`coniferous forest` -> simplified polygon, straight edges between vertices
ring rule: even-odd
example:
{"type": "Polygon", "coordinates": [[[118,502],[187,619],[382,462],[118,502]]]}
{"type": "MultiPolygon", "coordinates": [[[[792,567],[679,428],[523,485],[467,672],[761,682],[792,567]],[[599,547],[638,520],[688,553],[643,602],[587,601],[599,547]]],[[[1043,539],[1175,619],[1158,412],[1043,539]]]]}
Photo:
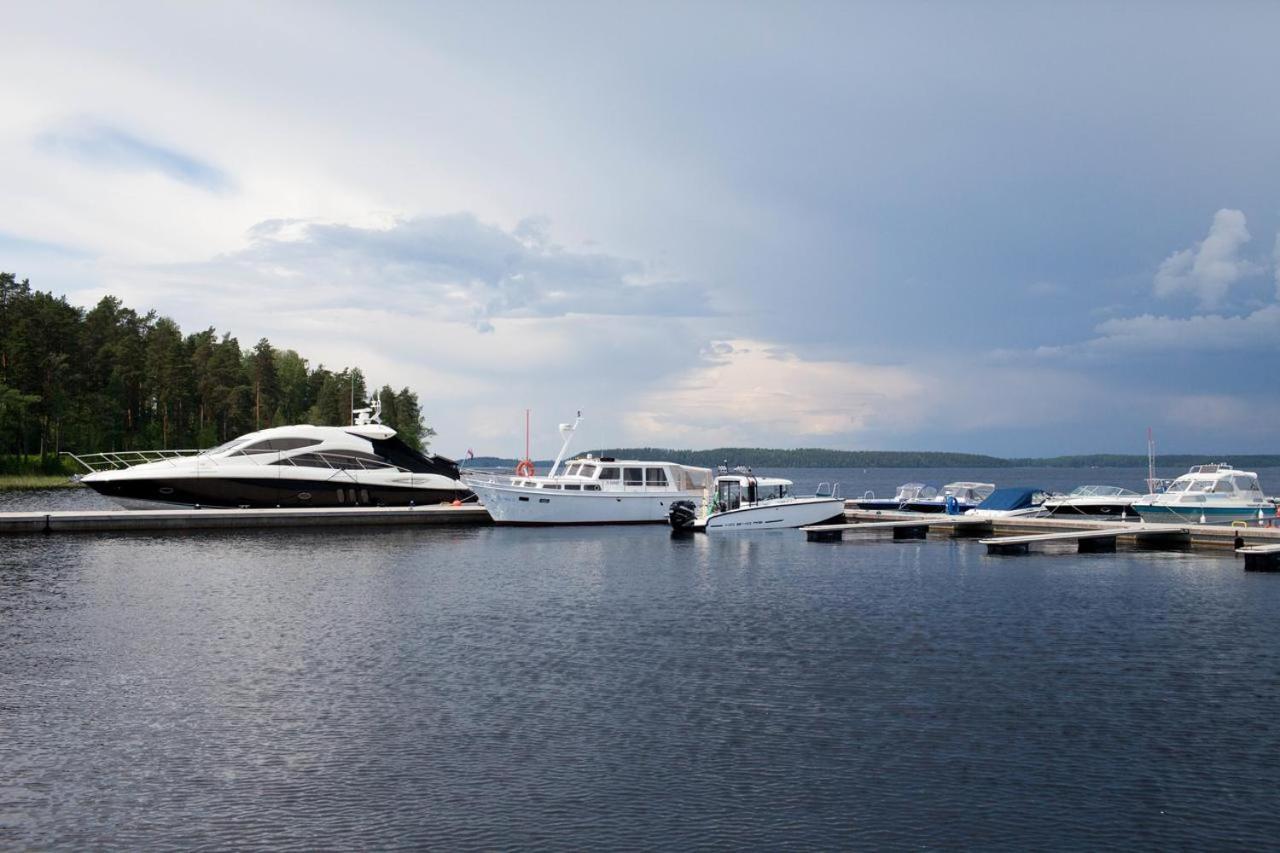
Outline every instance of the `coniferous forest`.
{"type": "MultiPolygon", "coordinates": [[[[16,462],[33,457],[52,471],[60,451],[87,452],[141,449],[209,447],[255,429],[297,423],[338,426],[350,422],[353,396],[359,407],[368,396],[364,375],[356,366],[336,371],[310,363],[295,350],[274,348],[265,337],[249,348],[213,327],[185,335],[174,321],[150,311],[142,315],[109,295],[88,311],[68,303],[65,298],[32,289],[29,282],[0,272],[0,454],[16,462]]],[[[384,386],[379,391],[383,422],[396,429],[408,444],[422,448],[435,432],[425,426],[416,392],[384,386]]]]}

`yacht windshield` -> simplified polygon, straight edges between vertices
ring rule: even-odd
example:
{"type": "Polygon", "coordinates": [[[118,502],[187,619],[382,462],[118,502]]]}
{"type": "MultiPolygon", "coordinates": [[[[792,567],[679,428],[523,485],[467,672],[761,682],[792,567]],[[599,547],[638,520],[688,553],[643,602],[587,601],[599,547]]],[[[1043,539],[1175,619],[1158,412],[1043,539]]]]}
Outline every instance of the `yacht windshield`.
{"type": "Polygon", "coordinates": [[[221,454],[241,446],[247,442],[248,438],[238,438],[200,453],[201,456],[211,456],[221,454]]]}

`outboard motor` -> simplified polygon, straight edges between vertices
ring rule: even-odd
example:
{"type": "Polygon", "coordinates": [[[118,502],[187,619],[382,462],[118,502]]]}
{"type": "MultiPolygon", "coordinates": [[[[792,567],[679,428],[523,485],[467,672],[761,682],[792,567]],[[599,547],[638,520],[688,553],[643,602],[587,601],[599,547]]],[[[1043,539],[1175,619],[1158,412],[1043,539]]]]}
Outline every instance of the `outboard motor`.
{"type": "Polygon", "coordinates": [[[668,518],[673,531],[678,532],[691,532],[697,517],[697,506],[695,502],[687,500],[681,500],[670,503],[668,518]]]}

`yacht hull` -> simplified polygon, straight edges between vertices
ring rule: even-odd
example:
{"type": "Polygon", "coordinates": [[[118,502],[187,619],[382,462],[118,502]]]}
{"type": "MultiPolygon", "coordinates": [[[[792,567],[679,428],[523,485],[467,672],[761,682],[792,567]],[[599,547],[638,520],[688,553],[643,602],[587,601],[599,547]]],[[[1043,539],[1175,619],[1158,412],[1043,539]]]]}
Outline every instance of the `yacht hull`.
{"type": "Polygon", "coordinates": [[[1259,519],[1259,511],[1266,517],[1266,507],[1258,506],[1202,506],[1198,507],[1193,504],[1176,505],[1156,504],[1135,504],[1133,508],[1144,522],[1165,523],[1198,524],[1202,516],[1205,524],[1230,524],[1235,522],[1256,523],[1259,519]]]}
{"type": "Polygon", "coordinates": [[[460,486],[444,486],[448,479],[432,476],[417,477],[422,483],[401,485],[363,481],[356,477],[343,477],[312,481],[290,478],[220,477],[212,476],[183,476],[147,478],[124,477],[87,480],[85,484],[128,509],[153,509],[159,507],[263,508],[280,507],[401,506],[434,504],[468,497],[469,493],[460,486]]]}
{"type": "Polygon", "coordinates": [[[488,484],[472,480],[467,483],[479,498],[496,524],[509,525],[635,524],[642,523],[666,523],[671,503],[682,500],[693,500],[700,506],[702,502],[702,492],[569,492],[562,490],[523,488],[488,484]]]}
{"type": "Polygon", "coordinates": [[[1091,502],[1065,500],[1060,502],[1047,502],[1043,505],[1048,516],[1055,517],[1082,516],[1113,518],[1119,519],[1127,517],[1136,521],[1137,517],[1131,501],[1091,502]]]}
{"type": "Polygon", "coordinates": [[[713,514],[706,519],[703,528],[707,531],[740,532],[775,529],[790,529],[820,523],[836,517],[844,519],[845,501],[839,498],[801,498],[795,500],[769,504],[751,506],[713,514]]]}

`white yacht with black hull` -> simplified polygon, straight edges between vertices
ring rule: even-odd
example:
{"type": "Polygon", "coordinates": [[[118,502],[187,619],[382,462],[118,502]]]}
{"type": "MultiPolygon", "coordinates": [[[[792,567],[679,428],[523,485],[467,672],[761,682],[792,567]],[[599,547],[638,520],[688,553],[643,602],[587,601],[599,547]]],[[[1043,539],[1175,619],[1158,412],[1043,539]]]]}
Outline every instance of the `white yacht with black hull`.
{"type": "Polygon", "coordinates": [[[405,444],[391,427],[381,424],[376,400],[371,408],[354,411],[352,425],[342,427],[301,425],[272,428],[250,433],[212,449],[187,455],[167,455],[157,460],[119,468],[117,453],[75,457],[92,472],[82,477],[81,482],[129,509],[192,507],[230,508],[392,506],[430,505],[470,497],[454,461],[439,456],[423,454],[405,444]]]}
{"type": "Polygon", "coordinates": [[[716,477],[713,496],[702,512],[693,501],[679,501],[671,505],[669,521],[673,531],[678,533],[719,531],[734,532],[796,528],[844,517],[845,503],[838,495],[838,483],[825,492],[820,485],[817,496],[798,496],[791,494],[792,481],[780,478],[754,476],[748,469],[739,469],[731,473],[724,473],[716,477]]]}
{"type": "Polygon", "coordinates": [[[705,501],[711,478],[711,470],[662,461],[583,457],[572,459],[560,466],[581,418],[580,414],[573,424],[559,425],[564,442],[548,474],[541,476],[532,473],[532,463],[522,460],[515,475],[464,470],[462,480],[477,495],[497,525],[539,525],[664,523],[673,501],[689,500],[701,505],[705,501]]]}

